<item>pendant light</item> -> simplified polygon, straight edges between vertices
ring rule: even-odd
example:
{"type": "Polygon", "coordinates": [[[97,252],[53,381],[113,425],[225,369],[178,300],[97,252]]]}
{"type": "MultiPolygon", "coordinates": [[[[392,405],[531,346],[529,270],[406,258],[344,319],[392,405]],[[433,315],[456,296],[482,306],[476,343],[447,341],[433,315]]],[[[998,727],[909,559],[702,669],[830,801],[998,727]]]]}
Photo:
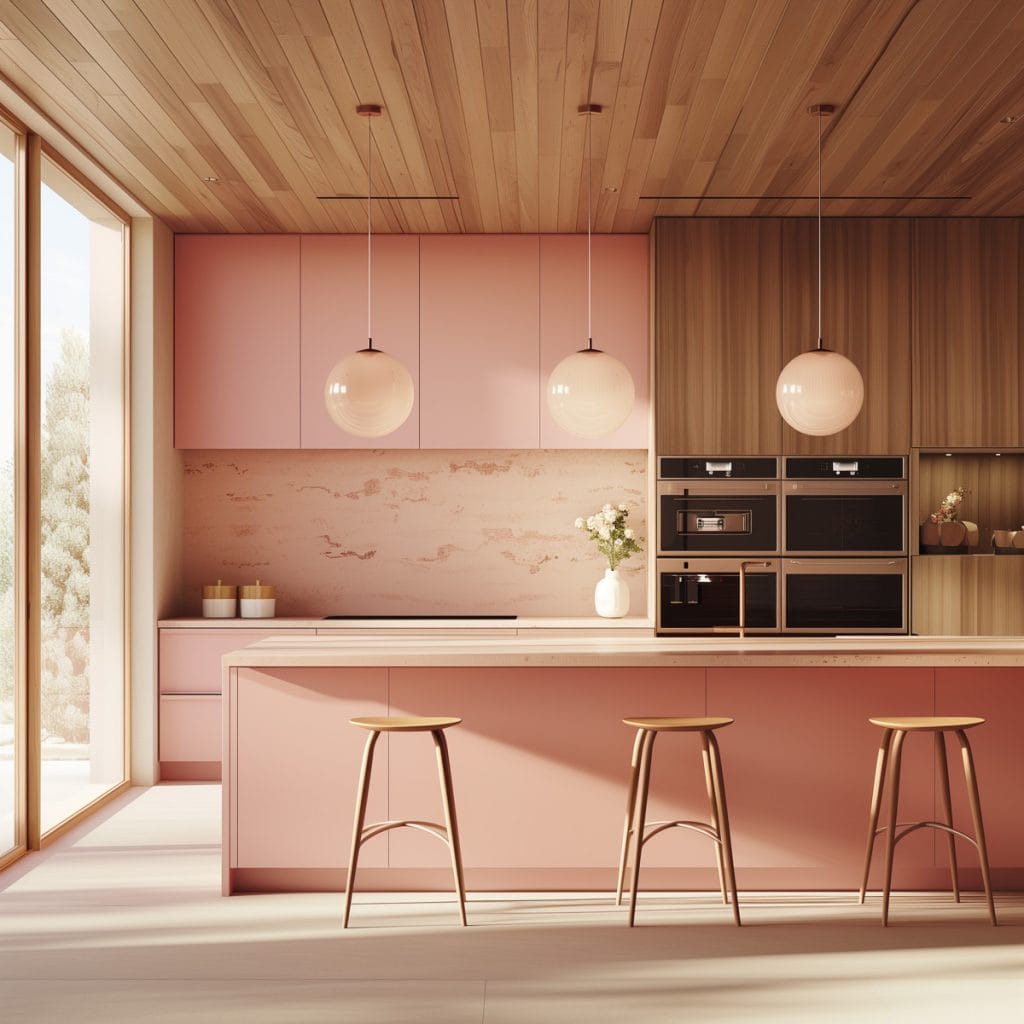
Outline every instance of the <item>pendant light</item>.
{"type": "Polygon", "coordinates": [[[863,378],[855,365],[844,355],[824,347],[822,333],[822,223],[821,120],[835,112],[832,105],[815,105],[807,111],[818,116],[818,197],[817,220],[817,301],[818,339],[816,348],[795,357],[783,369],[776,384],[776,402],[782,417],[796,430],[806,435],[823,436],[835,434],[849,426],[861,411],[864,395],[863,378]]]}
{"type": "Polygon", "coordinates": [[[547,402],[550,413],[557,425],[570,434],[589,439],[605,436],[620,427],[626,420],[633,406],[635,394],[634,382],[627,368],[618,360],[593,346],[592,329],[592,258],[591,114],[602,112],[601,105],[588,104],[578,107],[578,112],[587,116],[587,283],[588,347],[562,359],[551,373],[547,386],[547,402]]]}
{"type": "Polygon", "coordinates": [[[324,393],[326,408],[333,421],[345,432],[360,437],[381,437],[396,431],[407,419],[414,404],[414,385],[408,370],[400,361],[373,346],[372,329],[372,284],[371,163],[373,142],[372,131],[373,118],[381,115],[380,105],[369,104],[357,106],[357,113],[368,120],[367,170],[367,328],[368,346],[345,357],[335,364],[327,378],[324,393]]]}

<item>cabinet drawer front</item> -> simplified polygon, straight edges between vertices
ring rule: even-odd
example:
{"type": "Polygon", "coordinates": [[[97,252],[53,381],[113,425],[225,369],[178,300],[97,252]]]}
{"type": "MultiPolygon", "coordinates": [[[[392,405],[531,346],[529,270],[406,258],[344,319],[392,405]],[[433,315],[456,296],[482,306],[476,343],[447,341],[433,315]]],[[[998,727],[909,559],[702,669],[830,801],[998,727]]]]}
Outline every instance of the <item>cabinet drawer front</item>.
{"type": "Polygon", "coordinates": [[[186,693],[220,694],[221,690],[221,659],[223,655],[272,636],[314,635],[313,629],[257,629],[245,628],[203,629],[161,629],[159,645],[159,685],[161,694],[186,693]]]}
{"type": "Polygon", "coordinates": [[[221,698],[217,695],[171,695],[160,697],[159,744],[159,758],[161,762],[193,761],[202,762],[220,761],[222,745],[221,710],[221,698]]]}

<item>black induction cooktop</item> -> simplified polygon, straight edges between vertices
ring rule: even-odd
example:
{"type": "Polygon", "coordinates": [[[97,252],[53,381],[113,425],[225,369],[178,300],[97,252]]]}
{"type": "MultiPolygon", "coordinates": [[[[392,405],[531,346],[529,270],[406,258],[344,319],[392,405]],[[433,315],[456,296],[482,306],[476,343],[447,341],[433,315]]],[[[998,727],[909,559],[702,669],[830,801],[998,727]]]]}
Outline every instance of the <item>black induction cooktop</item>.
{"type": "Polygon", "coordinates": [[[394,614],[381,613],[383,614],[345,614],[324,616],[324,620],[483,620],[516,620],[518,615],[510,614],[394,614]]]}

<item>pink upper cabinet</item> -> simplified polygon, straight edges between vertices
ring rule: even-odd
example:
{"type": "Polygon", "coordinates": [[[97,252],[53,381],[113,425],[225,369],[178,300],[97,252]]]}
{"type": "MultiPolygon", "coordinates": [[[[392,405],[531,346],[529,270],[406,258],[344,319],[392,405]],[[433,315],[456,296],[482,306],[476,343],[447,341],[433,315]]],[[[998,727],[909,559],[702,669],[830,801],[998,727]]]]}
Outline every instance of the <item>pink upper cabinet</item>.
{"type": "Polygon", "coordinates": [[[537,384],[539,357],[539,238],[535,235],[421,236],[421,448],[537,448],[539,443],[539,390],[537,384]]]}
{"type": "Polygon", "coordinates": [[[551,371],[564,357],[587,346],[587,239],[579,235],[547,235],[540,238],[540,403],[540,448],[647,448],[649,444],[649,238],[641,235],[594,235],[592,243],[592,321],[594,346],[619,359],[630,370],[637,393],[632,413],[621,428],[604,437],[594,439],[578,438],[563,431],[553,420],[547,408],[546,384],[551,371]]]}
{"type": "Polygon", "coordinates": [[[175,446],[181,448],[297,448],[299,444],[299,238],[294,236],[177,236],[175,246],[175,446]]]}
{"type": "Polygon", "coordinates": [[[358,448],[417,448],[419,441],[419,236],[377,235],[373,240],[372,297],[373,310],[372,325],[374,346],[401,360],[413,378],[417,401],[403,427],[381,438],[361,438],[343,432],[326,412],[323,394],[326,377],[338,359],[367,346],[367,248],[365,235],[303,235],[301,242],[301,447],[323,449],[358,448]]]}

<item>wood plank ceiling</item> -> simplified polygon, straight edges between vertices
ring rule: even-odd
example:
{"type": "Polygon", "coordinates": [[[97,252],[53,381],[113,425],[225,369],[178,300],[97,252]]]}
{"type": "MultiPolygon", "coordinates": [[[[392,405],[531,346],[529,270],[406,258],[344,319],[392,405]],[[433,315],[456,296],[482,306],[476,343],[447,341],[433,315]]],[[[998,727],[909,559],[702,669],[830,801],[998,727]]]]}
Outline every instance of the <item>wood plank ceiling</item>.
{"type": "Polygon", "coordinates": [[[595,231],[645,232],[656,215],[811,214],[815,207],[814,196],[816,123],[805,108],[824,101],[838,108],[824,135],[827,215],[1024,215],[1024,4],[1017,0],[61,0],[0,0],[0,68],[8,83],[45,112],[158,217],[181,232],[359,231],[365,227],[365,201],[317,198],[366,192],[367,123],[355,114],[357,103],[383,103],[385,114],[374,122],[374,194],[459,197],[374,202],[375,230],[421,232],[572,232],[586,228],[585,120],[575,112],[584,101],[605,105],[592,122],[595,231]]]}

